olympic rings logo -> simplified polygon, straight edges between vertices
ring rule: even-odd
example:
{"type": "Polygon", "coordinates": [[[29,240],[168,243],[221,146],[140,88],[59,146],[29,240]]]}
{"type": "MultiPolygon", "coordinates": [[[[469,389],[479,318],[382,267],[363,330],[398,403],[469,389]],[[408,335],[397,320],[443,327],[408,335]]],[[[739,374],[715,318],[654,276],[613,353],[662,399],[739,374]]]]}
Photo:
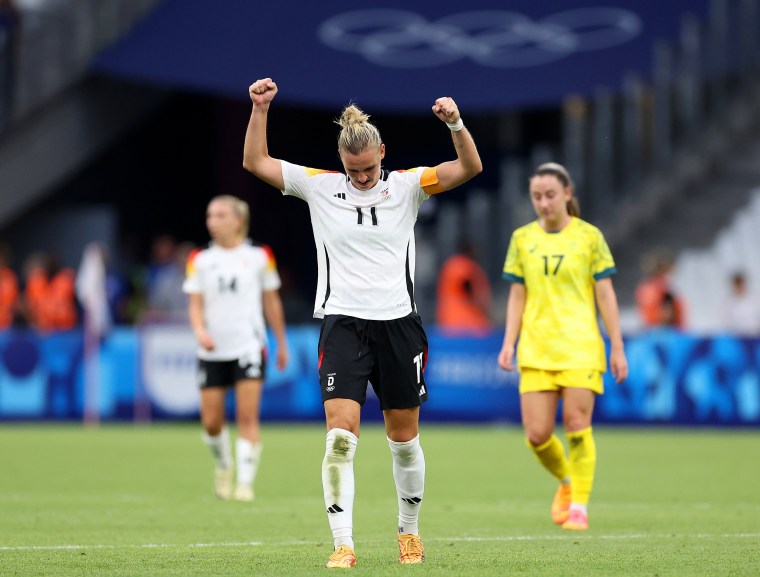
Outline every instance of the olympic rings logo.
{"type": "Polygon", "coordinates": [[[383,66],[409,69],[442,66],[466,58],[484,66],[500,68],[526,68],[554,62],[576,53],[602,50],[628,42],[640,34],[643,21],[634,13],[625,9],[610,7],[575,9],[561,12],[536,20],[517,12],[498,10],[469,11],[450,15],[433,22],[414,12],[392,9],[370,9],[347,12],[329,18],[318,27],[317,34],[321,41],[333,49],[357,53],[372,63],[383,66]]]}

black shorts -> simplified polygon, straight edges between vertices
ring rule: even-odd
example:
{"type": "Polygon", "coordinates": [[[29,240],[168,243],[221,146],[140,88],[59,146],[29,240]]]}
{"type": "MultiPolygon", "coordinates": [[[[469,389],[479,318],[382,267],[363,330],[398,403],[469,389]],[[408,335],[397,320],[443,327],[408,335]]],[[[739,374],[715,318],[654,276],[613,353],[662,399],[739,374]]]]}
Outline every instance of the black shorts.
{"type": "Polygon", "coordinates": [[[429,398],[424,377],[424,370],[428,355],[428,342],[420,317],[414,312],[405,317],[388,321],[362,319],[343,315],[329,315],[323,319],[319,343],[319,376],[323,402],[335,398],[353,399],[363,406],[365,401],[368,381],[372,384],[382,410],[411,408],[419,406],[429,398]]]}
{"type": "Polygon", "coordinates": [[[262,353],[260,362],[253,362],[249,359],[243,358],[237,360],[223,361],[213,361],[198,359],[197,374],[197,381],[200,388],[223,387],[231,387],[239,381],[253,379],[264,380],[266,371],[266,356],[262,353]]]}

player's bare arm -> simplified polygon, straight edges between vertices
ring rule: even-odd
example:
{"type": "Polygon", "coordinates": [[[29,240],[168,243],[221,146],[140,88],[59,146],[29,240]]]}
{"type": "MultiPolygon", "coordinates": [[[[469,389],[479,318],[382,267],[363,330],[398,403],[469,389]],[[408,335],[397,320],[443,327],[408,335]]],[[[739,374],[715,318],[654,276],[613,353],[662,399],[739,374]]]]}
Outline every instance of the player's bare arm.
{"type": "Polygon", "coordinates": [[[211,336],[206,332],[204,317],[204,306],[203,295],[199,293],[190,293],[188,301],[188,313],[191,326],[194,334],[199,344],[205,349],[209,351],[215,349],[215,344],[211,336]]]}
{"type": "Polygon", "coordinates": [[[501,368],[511,371],[516,369],[514,361],[515,347],[520,332],[526,301],[526,289],[524,285],[520,283],[512,283],[508,299],[505,328],[505,335],[502,347],[498,357],[498,362],[501,368]]]}
{"type": "Polygon", "coordinates": [[[458,108],[454,100],[448,96],[437,99],[432,109],[436,116],[450,127],[457,158],[456,160],[442,163],[437,166],[437,174],[439,182],[439,191],[441,192],[455,188],[482,172],[483,168],[480,157],[473,139],[467,128],[460,124],[462,119],[458,108]]]}
{"type": "Polygon", "coordinates": [[[286,335],[284,308],[278,290],[272,290],[270,291],[263,291],[262,296],[263,308],[263,312],[267,322],[274,333],[277,342],[276,357],[277,367],[281,370],[285,368],[289,361],[289,353],[286,335]]]}
{"type": "Polygon", "coordinates": [[[273,158],[269,155],[266,136],[268,111],[271,103],[278,90],[276,83],[270,78],[256,80],[249,88],[249,93],[252,103],[252,110],[245,138],[243,167],[256,176],[279,190],[284,190],[284,182],[280,160],[273,158]]]}
{"type": "Polygon", "coordinates": [[[628,372],[628,365],[624,350],[623,340],[619,320],[619,310],[615,291],[611,279],[607,278],[597,282],[595,286],[595,292],[599,310],[610,340],[610,371],[618,384],[627,378],[628,372]]]}

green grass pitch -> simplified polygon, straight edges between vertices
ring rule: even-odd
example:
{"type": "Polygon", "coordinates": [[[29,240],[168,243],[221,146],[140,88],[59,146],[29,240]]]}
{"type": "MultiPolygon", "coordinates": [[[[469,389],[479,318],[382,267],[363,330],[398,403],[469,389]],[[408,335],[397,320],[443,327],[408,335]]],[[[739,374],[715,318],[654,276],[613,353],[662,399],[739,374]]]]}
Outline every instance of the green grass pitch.
{"type": "MultiPolygon", "coordinates": [[[[388,446],[382,428],[367,425],[363,430],[356,458],[355,539],[359,566],[349,571],[358,575],[506,576],[760,576],[760,431],[596,427],[599,463],[590,509],[590,530],[579,534],[566,532],[551,523],[549,505],[556,485],[525,448],[519,428],[511,426],[444,426],[423,424],[421,438],[427,461],[427,485],[420,521],[427,559],[423,566],[398,565],[395,537],[397,507],[388,446]]],[[[324,448],[323,425],[263,424],[264,449],[255,503],[221,502],[211,496],[212,459],[201,442],[199,424],[100,426],[3,424],[0,428],[0,576],[312,576],[331,572],[324,567],[332,545],[323,502],[320,469],[324,448]]]]}

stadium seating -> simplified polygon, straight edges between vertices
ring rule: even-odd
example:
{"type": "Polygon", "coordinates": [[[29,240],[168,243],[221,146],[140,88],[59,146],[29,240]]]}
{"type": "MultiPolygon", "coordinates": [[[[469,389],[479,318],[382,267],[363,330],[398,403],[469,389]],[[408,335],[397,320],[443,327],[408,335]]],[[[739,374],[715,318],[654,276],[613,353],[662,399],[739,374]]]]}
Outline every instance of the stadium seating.
{"type": "Polygon", "coordinates": [[[760,262],[760,189],[755,189],[748,206],[738,211],[729,225],[721,231],[712,245],[703,249],[686,249],[677,257],[674,281],[674,286],[687,302],[687,327],[692,331],[699,333],[713,333],[721,331],[721,305],[729,296],[729,278],[735,272],[743,272],[747,277],[749,290],[760,298],[760,272],[754,264],[760,262]]]}

